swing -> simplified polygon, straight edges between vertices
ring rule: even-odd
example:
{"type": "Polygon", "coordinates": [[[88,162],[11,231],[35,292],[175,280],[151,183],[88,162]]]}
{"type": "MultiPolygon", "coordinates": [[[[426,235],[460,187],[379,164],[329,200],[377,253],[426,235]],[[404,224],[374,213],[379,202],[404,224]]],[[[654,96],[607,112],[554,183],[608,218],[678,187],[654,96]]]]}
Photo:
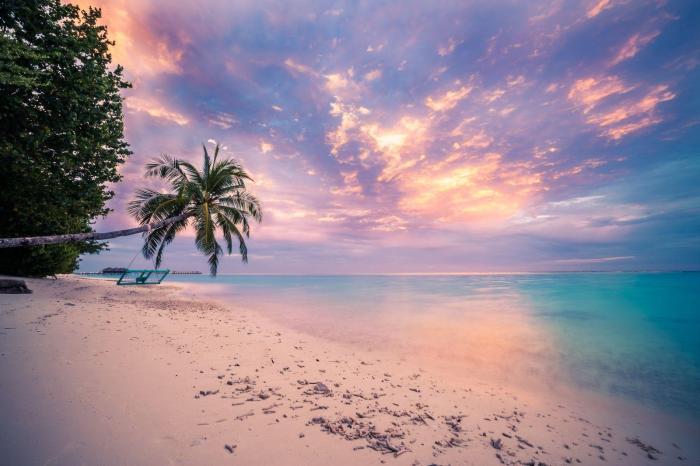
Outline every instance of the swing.
{"type": "Polygon", "coordinates": [[[156,285],[161,283],[166,277],[170,273],[170,269],[129,269],[140,252],[138,250],[125,270],[121,275],[116,284],[121,286],[128,285],[156,285]]]}
{"type": "Polygon", "coordinates": [[[139,270],[127,269],[120,277],[116,285],[156,285],[161,283],[170,272],[170,269],[157,270],[159,269],[151,269],[139,270]]]}

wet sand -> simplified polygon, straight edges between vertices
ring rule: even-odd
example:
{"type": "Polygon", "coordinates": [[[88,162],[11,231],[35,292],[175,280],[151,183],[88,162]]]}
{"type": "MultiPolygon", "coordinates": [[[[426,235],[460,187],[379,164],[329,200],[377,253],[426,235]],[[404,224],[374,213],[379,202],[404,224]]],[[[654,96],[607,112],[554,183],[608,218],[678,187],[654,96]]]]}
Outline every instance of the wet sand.
{"type": "MultiPolygon", "coordinates": [[[[619,464],[623,465],[700,464],[697,425],[617,400],[580,394],[528,389],[469,374],[453,377],[435,368],[424,358],[415,361],[311,335],[273,321],[241,304],[229,305],[188,297],[172,284],[155,287],[117,287],[113,283],[62,276],[57,280],[27,280],[33,295],[0,295],[0,448],[3,464],[154,464],[391,464],[402,465],[455,464],[492,465],[507,464],[619,464]]],[[[517,365],[518,361],[500,361],[496,363],[517,365]]]]}

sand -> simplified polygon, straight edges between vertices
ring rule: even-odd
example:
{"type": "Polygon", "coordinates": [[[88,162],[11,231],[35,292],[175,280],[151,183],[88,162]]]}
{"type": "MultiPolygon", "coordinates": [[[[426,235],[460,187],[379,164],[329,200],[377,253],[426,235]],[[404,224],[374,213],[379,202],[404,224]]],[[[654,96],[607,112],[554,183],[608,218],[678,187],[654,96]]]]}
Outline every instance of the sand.
{"type": "Polygon", "coordinates": [[[655,411],[608,398],[530,390],[496,383],[476,376],[452,378],[425,365],[313,336],[289,328],[245,306],[195,300],[174,285],[147,287],[118,287],[111,283],[63,275],[56,280],[27,280],[32,295],[0,295],[0,451],[2,464],[33,465],[302,464],[306,465],[385,464],[406,465],[453,464],[493,465],[508,464],[618,464],[623,465],[700,464],[698,425],[672,418],[655,411]]]}

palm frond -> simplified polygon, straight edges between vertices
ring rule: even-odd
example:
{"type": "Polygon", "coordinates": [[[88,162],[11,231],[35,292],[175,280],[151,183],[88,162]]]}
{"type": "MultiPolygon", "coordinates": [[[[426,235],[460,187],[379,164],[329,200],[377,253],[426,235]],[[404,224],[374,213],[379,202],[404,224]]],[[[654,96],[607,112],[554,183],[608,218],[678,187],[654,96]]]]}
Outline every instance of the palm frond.
{"type": "Polygon", "coordinates": [[[223,197],[219,200],[221,204],[238,210],[250,214],[256,221],[261,222],[263,213],[259,200],[252,194],[246,191],[237,191],[234,195],[223,197]]]}
{"type": "Polygon", "coordinates": [[[239,250],[243,262],[248,263],[247,246],[243,235],[234,222],[223,213],[219,211],[217,217],[217,222],[221,228],[225,239],[227,240],[228,253],[231,254],[232,250],[232,234],[237,237],[239,245],[239,250]]]}
{"type": "Polygon", "coordinates": [[[206,202],[197,208],[194,222],[195,230],[195,244],[198,250],[209,257],[210,269],[212,276],[216,275],[218,263],[218,255],[222,254],[222,250],[216,240],[215,235],[215,225],[212,218],[212,214],[206,202]]]}
{"type": "Polygon", "coordinates": [[[203,168],[202,173],[203,173],[203,177],[206,181],[208,179],[211,166],[211,161],[205,144],[203,143],[202,145],[204,152],[203,168]]]}
{"type": "Polygon", "coordinates": [[[153,177],[157,176],[171,182],[174,186],[178,186],[188,181],[187,175],[182,170],[180,166],[181,161],[165,154],[161,155],[161,156],[146,164],[146,177],[153,177]]]}
{"type": "Polygon", "coordinates": [[[157,252],[155,256],[155,267],[158,268],[160,267],[162,261],[162,257],[165,247],[172,242],[175,238],[177,233],[182,230],[187,226],[188,221],[186,218],[185,220],[168,225],[166,233],[164,234],[159,246],[157,252]]]}
{"type": "Polygon", "coordinates": [[[247,237],[249,237],[250,227],[248,220],[250,214],[228,206],[224,205],[218,205],[217,207],[221,215],[225,215],[229,221],[235,225],[241,225],[241,229],[243,234],[247,237]]]}
{"type": "Polygon", "coordinates": [[[218,142],[215,147],[214,155],[212,164],[215,165],[217,160],[220,148],[220,144],[218,142]]]}
{"type": "Polygon", "coordinates": [[[214,165],[211,170],[208,180],[208,185],[209,191],[220,196],[231,194],[235,191],[245,189],[245,180],[253,181],[246,171],[241,168],[235,161],[229,160],[224,160],[214,165]]]}
{"type": "Polygon", "coordinates": [[[210,266],[210,276],[216,276],[217,274],[219,260],[219,256],[223,254],[222,250],[218,243],[215,242],[215,252],[210,255],[208,259],[208,262],[210,266]]]}
{"type": "Polygon", "coordinates": [[[175,195],[167,193],[162,193],[149,189],[138,189],[136,193],[136,199],[131,201],[128,206],[129,213],[142,225],[154,221],[160,221],[172,216],[180,215],[183,205],[180,199],[175,195]]]}
{"type": "Polygon", "coordinates": [[[194,165],[187,161],[179,160],[179,165],[181,168],[187,175],[190,181],[200,185],[201,186],[205,186],[203,175],[194,165]]]}

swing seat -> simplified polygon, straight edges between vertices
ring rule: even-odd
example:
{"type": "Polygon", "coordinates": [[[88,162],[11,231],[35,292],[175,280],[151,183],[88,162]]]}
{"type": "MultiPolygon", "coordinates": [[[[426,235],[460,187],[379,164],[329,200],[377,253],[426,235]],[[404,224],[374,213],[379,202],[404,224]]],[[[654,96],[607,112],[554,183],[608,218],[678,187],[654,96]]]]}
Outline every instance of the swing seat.
{"type": "Polygon", "coordinates": [[[153,269],[143,270],[134,270],[128,269],[122,273],[116,285],[156,285],[161,283],[170,272],[170,269],[158,270],[153,269]]]}

